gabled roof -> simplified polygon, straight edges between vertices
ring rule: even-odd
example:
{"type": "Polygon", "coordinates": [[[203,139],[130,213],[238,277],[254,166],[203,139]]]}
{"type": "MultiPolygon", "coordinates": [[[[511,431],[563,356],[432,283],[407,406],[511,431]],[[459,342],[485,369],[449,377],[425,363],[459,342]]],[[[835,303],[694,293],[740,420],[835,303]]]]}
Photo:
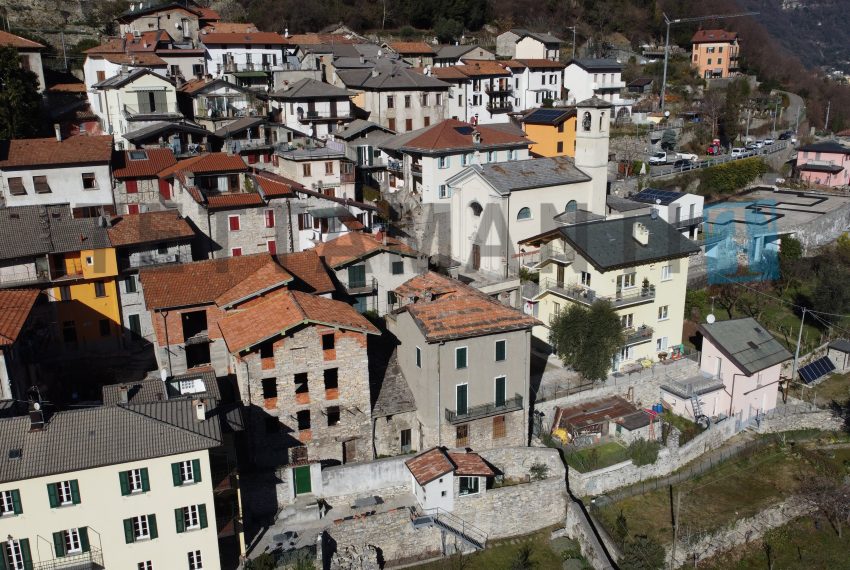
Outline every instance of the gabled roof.
{"type": "Polygon", "coordinates": [[[323,294],[335,291],[335,286],[328,272],[314,249],[310,249],[300,252],[294,252],[276,255],[276,259],[281,266],[294,277],[294,281],[289,284],[287,288],[303,290],[316,294],[323,294]]]}
{"type": "Polygon", "coordinates": [[[355,119],[347,124],[345,128],[335,133],[335,137],[345,140],[350,140],[356,138],[363,133],[374,130],[380,130],[389,134],[395,134],[393,131],[377,123],[362,119],[355,119]]]}
{"type": "Polygon", "coordinates": [[[738,37],[737,32],[723,30],[721,29],[711,29],[707,30],[698,30],[692,38],[692,43],[698,44],[701,43],[713,43],[734,42],[738,37]]]}
{"type": "Polygon", "coordinates": [[[452,185],[469,176],[478,175],[499,193],[505,195],[514,191],[578,183],[589,181],[591,177],[576,167],[573,159],[565,156],[482,164],[475,164],[447,180],[448,185],[452,185]]]}
{"type": "Polygon", "coordinates": [[[844,145],[834,140],[828,140],[809,144],[798,147],[797,152],[818,152],[838,154],[850,154],[850,147],[844,145]]]}
{"type": "Polygon", "coordinates": [[[116,75],[94,84],[92,87],[98,89],[115,89],[120,88],[135,81],[145,75],[150,75],[165,83],[173,85],[172,81],[155,73],[151,70],[145,67],[141,67],[132,70],[126,73],[120,72],[116,75]]]}
{"type": "Polygon", "coordinates": [[[563,41],[550,33],[533,32],[523,28],[514,28],[509,31],[519,36],[518,37],[517,41],[525,37],[531,37],[543,43],[561,43],[563,41]]]}
{"type": "Polygon", "coordinates": [[[126,11],[116,18],[120,22],[130,22],[142,16],[163,11],[177,10],[182,11],[200,18],[214,20],[220,17],[217,11],[207,8],[202,8],[183,0],[179,2],[175,1],[169,2],[155,3],[151,2],[146,6],[141,5],[137,7],[133,6],[134,9],[126,11]]]}
{"type": "Polygon", "coordinates": [[[490,466],[485,462],[481,456],[476,453],[470,452],[459,452],[449,451],[447,454],[456,467],[454,473],[455,476],[479,476],[492,477],[496,474],[490,466]]]}
{"type": "Polygon", "coordinates": [[[157,140],[161,137],[166,138],[168,134],[177,133],[183,133],[195,135],[200,137],[213,135],[209,131],[197,125],[183,121],[177,122],[160,121],[124,134],[122,137],[134,144],[153,139],[157,140]]]}
{"type": "Polygon", "coordinates": [[[346,99],[355,93],[324,82],[309,78],[304,78],[292,84],[286,89],[279,89],[271,93],[270,96],[277,99],[286,100],[332,99],[346,99]]]}
{"type": "Polygon", "coordinates": [[[356,261],[365,258],[380,252],[386,252],[409,257],[416,257],[418,252],[394,238],[382,234],[378,235],[356,232],[352,232],[342,235],[332,240],[320,243],[313,249],[334,270],[356,261]]]}
{"type": "Polygon", "coordinates": [[[401,151],[425,153],[444,153],[448,151],[465,151],[484,150],[498,148],[525,148],[531,143],[526,137],[506,132],[488,125],[480,125],[476,126],[454,119],[446,119],[434,125],[399,135],[382,144],[381,148],[401,151]],[[480,143],[474,143],[473,134],[477,130],[481,136],[480,143]]]}
{"type": "Polygon", "coordinates": [[[108,164],[112,157],[112,135],[91,136],[81,135],[71,137],[58,141],[55,137],[45,138],[0,140],[0,169],[4,170],[9,169],[31,167],[51,167],[60,168],[64,166],[84,164],[108,164]]]}
{"type": "Polygon", "coordinates": [[[221,45],[285,45],[291,42],[278,33],[271,32],[231,33],[211,32],[213,33],[201,34],[199,39],[203,44],[208,45],[216,44],[221,45]]]}
{"type": "Polygon", "coordinates": [[[242,117],[223,126],[214,132],[215,136],[225,139],[230,136],[242,133],[249,129],[253,129],[254,138],[259,138],[259,126],[267,124],[265,117],[242,117]]]}
{"type": "Polygon", "coordinates": [[[364,90],[386,91],[395,90],[413,90],[430,89],[447,90],[450,85],[433,77],[424,75],[413,70],[405,65],[385,60],[380,60],[370,69],[359,69],[337,70],[336,74],[347,87],[364,90]]]}
{"type": "Polygon", "coordinates": [[[480,50],[487,51],[487,53],[492,54],[492,52],[478,45],[472,44],[466,45],[441,45],[437,47],[436,57],[440,59],[458,59],[473,50],[480,50]]]}
{"type": "Polygon", "coordinates": [[[213,398],[217,400],[221,400],[221,395],[214,370],[210,367],[200,367],[181,375],[171,377],[164,381],[157,376],[156,378],[127,383],[104,385],[102,389],[102,398],[104,405],[119,405],[121,388],[125,386],[128,388],[128,400],[130,404],[152,403],[170,399],[191,398],[213,398]],[[181,381],[190,381],[189,386],[190,390],[185,393],[181,392],[181,381]]]}
{"type": "Polygon", "coordinates": [[[221,21],[211,23],[203,27],[202,33],[211,33],[215,32],[220,33],[251,33],[259,31],[255,24],[248,22],[219,22],[221,21]]]}
{"type": "Polygon", "coordinates": [[[527,124],[546,125],[558,125],[564,122],[571,117],[576,117],[576,110],[573,106],[568,108],[540,108],[531,110],[521,117],[520,121],[527,124]]]}
{"type": "Polygon", "coordinates": [[[409,312],[428,343],[447,340],[474,337],[504,332],[529,329],[540,322],[518,310],[506,306],[475,289],[458,281],[433,272],[429,272],[411,279],[394,290],[403,306],[395,312],[409,312]]]}
{"type": "Polygon", "coordinates": [[[9,289],[0,291],[0,347],[12,345],[17,339],[40,293],[38,289],[9,289]]]}
{"type": "Polygon", "coordinates": [[[101,227],[97,218],[73,219],[68,203],[44,206],[24,206],[0,208],[0,259],[11,259],[35,256],[50,253],[64,253],[95,249],[104,249],[112,247],[105,228],[101,227]]]}
{"type": "Polygon", "coordinates": [[[257,94],[249,89],[241,87],[228,81],[224,77],[210,78],[200,77],[202,78],[194,78],[189,80],[176,90],[189,95],[195,95],[196,93],[206,91],[219,85],[225,86],[230,89],[244,93],[257,94]]]}
{"type": "Polygon", "coordinates": [[[427,54],[432,55],[436,53],[432,47],[427,43],[423,41],[417,42],[392,42],[387,45],[399,54],[408,55],[412,55],[427,54]]]}
{"type": "Polygon", "coordinates": [[[751,376],[760,371],[792,358],[792,354],[779,343],[770,332],[753,318],[742,318],[733,320],[719,321],[710,324],[706,323],[699,325],[698,329],[715,346],[739,369],[751,376]]]}
{"type": "Polygon", "coordinates": [[[470,77],[491,76],[509,76],[512,74],[501,61],[491,60],[464,60],[464,64],[453,67],[470,77]]]}
{"type": "Polygon", "coordinates": [[[630,86],[641,87],[646,86],[652,84],[654,80],[652,77],[647,77],[643,76],[635,79],[628,83],[627,86],[632,87],[630,86]]]}
{"type": "Polygon", "coordinates": [[[107,230],[112,245],[117,247],[122,246],[147,244],[191,239],[195,235],[191,227],[180,215],[178,209],[147,212],[115,218],[112,222],[112,226],[107,230]]]}
{"type": "Polygon", "coordinates": [[[118,152],[113,156],[113,176],[118,179],[156,178],[160,172],[176,164],[177,161],[171,148],[152,148],[118,152]]]}
{"type": "Polygon", "coordinates": [[[296,197],[294,190],[304,188],[302,184],[270,172],[255,169],[253,179],[256,184],[261,195],[267,200],[284,197],[296,197]]]}
{"type": "Polygon", "coordinates": [[[242,299],[284,286],[292,280],[292,275],[278,265],[272,257],[265,253],[145,268],[140,269],[139,277],[144,289],[147,308],[151,310],[209,304],[231,304],[242,299]]]}
{"type": "Polygon", "coordinates": [[[519,59],[515,61],[530,69],[564,69],[566,66],[562,62],[545,59],[519,59]]]}
{"type": "Polygon", "coordinates": [[[0,419],[0,438],[8,450],[21,449],[20,457],[14,459],[4,452],[0,457],[0,483],[4,483],[156,458],[202,451],[220,445],[221,437],[219,421],[196,420],[192,400],[177,400],[141,406],[104,406],[55,413],[41,431],[31,431],[29,416],[0,419]],[[182,428],[169,421],[180,422],[182,428]]]}
{"type": "Polygon", "coordinates": [[[236,353],[244,351],[264,341],[286,333],[293,328],[306,324],[324,325],[371,334],[379,334],[379,330],[349,304],[302,292],[285,290],[276,293],[261,301],[227,313],[224,317],[218,321],[218,325],[230,351],[236,353]]]}
{"type": "Polygon", "coordinates": [[[296,34],[289,36],[288,40],[290,44],[302,46],[328,44],[355,44],[360,43],[359,39],[348,37],[342,34],[304,33],[306,34],[296,34]]]}
{"type": "Polygon", "coordinates": [[[424,486],[438,478],[454,471],[455,467],[443,449],[436,447],[421,453],[405,462],[405,464],[419,485],[424,486]]]}
{"type": "Polygon", "coordinates": [[[5,31],[0,30],[0,46],[10,46],[19,49],[31,50],[34,49],[43,49],[45,46],[37,42],[15,35],[5,31]]]}
{"type": "Polygon", "coordinates": [[[215,153],[208,153],[189,158],[179,161],[174,165],[160,172],[158,176],[162,179],[173,177],[177,172],[186,172],[196,174],[207,174],[233,172],[242,172],[248,170],[248,166],[239,155],[231,155],[226,153],[219,152],[215,153]]]}
{"type": "Polygon", "coordinates": [[[566,65],[568,66],[574,64],[587,71],[621,71],[623,67],[621,63],[613,59],[591,58],[581,58],[572,60],[566,65]]]}
{"type": "MultiPolygon", "coordinates": [[[[134,52],[132,53],[107,53],[100,55],[101,58],[118,65],[126,65],[133,68],[137,71],[143,68],[158,67],[163,67],[167,65],[166,61],[155,53],[141,52],[134,52]]],[[[112,79],[120,78],[119,74],[112,79]]],[[[94,86],[99,86],[99,83],[94,86]]]]}

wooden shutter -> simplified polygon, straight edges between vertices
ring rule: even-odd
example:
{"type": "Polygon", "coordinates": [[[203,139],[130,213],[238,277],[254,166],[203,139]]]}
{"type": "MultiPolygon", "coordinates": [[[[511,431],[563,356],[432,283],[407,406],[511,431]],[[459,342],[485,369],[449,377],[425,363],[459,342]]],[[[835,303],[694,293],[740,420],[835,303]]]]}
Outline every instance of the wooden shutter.
{"type": "Polygon", "coordinates": [[[141,468],[141,474],[142,488],[143,492],[148,492],[150,489],[148,470],[147,468],[141,468]]]}
{"type": "Polygon", "coordinates": [[[52,483],[47,485],[48,494],[49,502],[51,508],[57,508],[59,505],[59,501],[57,487],[55,483],[52,483]]]}
{"type": "Polygon", "coordinates": [[[265,217],[266,227],[271,228],[275,227],[275,214],[273,210],[265,210],[265,217]]]}
{"type": "Polygon", "coordinates": [[[200,460],[197,459],[192,460],[193,479],[195,483],[199,483],[202,481],[201,472],[200,460]]]}
{"type": "Polygon", "coordinates": [[[19,490],[16,489],[11,491],[12,500],[13,504],[13,512],[17,515],[22,514],[22,505],[19,490]]]}
{"type": "Polygon", "coordinates": [[[129,472],[125,471],[119,472],[119,480],[121,491],[122,496],[126,496],[130,494],[129,476],[129,472]]]}
{"type": "Polygon", "coordinates": [[[72,501],[74,505],[80,504],[80,495],[79,488],[77,480],[71,480],[70,482],[72,498],[72,501]]]}
{"type": "Polygon", "coordinates": [[[154,539],[158,538],[158,529],[156,519],[156,515],[154,514],[147,515],[148,520],[150,539],[154,539]]]}
{"type": "Polygon", "coordinates": [[[276,242],[273,240],[269,240],[267,246],[268,244],[268,250],[271,255],[276,255],[276,242]]]}
{"type": "Polygon", "coordinates": [[[140,208],[138,204],[129,204],[128,207],[128,215],[135,215],[140,213],[140,208]]]}
{"type": "Polygon", "coordinates": [[[184,508],[178,508],[174,510],[175,514],[176,532],[181,533],[185,532],[185,527],[184,508]]]}
{"type": "Polygon", "coordinates": [[[80,527],[78,529],[81,546],[83,552],[90,552],[90,543],[88,533],[88,527],[80,527]]]}
{"type": "Polygon", "coordinates": [[[125,542],[128,544],[135,542],[135,537],[132,519],[124,519],[123,522],[125,538],[125,542]]]}
{"type": "Polygon", "coordinates": [[[174,486],[179,486],[182,484],[180,476],[180,462],[176,463],[172,463],[171,466],[172,470],[173,482],[174,486]]]}
{"type": "Polygon", "coordinates": [[[497,377],[495,381],[495,404],[497,407],[501,407],[505,405],[506,401],[506,378],[502,376],[503,377],[497,377]]]}
{"type": "Polygon", "coordinates": [[[65,532],[63,531],[52,533],[55,552],[57,558],[66,556],[65,532]]]}
{"type": "Polygon", "coordinates": [[[21,551],[25,570],[32,570],[33,568],[32,560],[29,542],[29,539],[24,538],[19,540],[19,544],[21,551]]]}
{"type": "Polygon", "coordinates": [[[205,504],[200,504],[202,505],[198,505],[198,509],[201,529],[207,528],[208,524],[207,513],[205,504]]]}
{"type": "Polygon", "coordinates": [[[456,388],[456,411],[458,415],[465,415],[468,410],[467,389],[467,385],[458,385],[456,388]]]}
{"type": "Polygon", "coordinates": [[[161,113],[168,112],[167,96],[165,91],[153,91],[154,97],[154,104],[153,111],[161,113]]]}
{"type": "Polygon", "coordinates": [[[138,192],[138,184],[137,180],[125,180],[125,187],[126,193],[130,194],[134,194],[138,192]]]}
{"type": "Polygon", "coordinates": [[[138,113],[151,113],[151,108],[152,98],[150,92],[144,91],[137,94],[138,108],[138,113]]]}

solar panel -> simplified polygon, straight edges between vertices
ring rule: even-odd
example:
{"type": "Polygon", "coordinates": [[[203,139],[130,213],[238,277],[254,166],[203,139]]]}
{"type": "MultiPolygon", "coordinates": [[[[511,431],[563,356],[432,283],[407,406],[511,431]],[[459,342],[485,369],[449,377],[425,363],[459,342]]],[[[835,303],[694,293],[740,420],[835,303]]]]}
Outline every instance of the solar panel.
{"type": "Polygon", "coordinates": [[[566,112],[565,110],[555,109],[540,109],[533,112],[527,116],[526,120],[541,121],[554,121],[566,112]]]}
{"type": "Polygon", "coordinates": [[[658,199],[662,205],[667,205],[685,194],[670,190],[657,189],[653,188],[648,188],[643,190],[633,197],[634,200],[654,204],[655,204],[658,199]]]}
{"type": "Polygon", "coordinates": [[[802,380],[806,384],[810,384],[836,369],[832,361],[829,357],[823,357],[799,369],[799,374],[802,380]]]}

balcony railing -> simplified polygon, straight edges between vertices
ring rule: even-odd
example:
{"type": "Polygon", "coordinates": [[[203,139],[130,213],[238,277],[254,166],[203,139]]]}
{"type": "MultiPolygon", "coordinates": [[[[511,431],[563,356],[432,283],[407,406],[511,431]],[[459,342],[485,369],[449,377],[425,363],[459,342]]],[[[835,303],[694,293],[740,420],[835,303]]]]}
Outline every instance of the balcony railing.
{"type": "Polygon", "coordinates": [[[576,254],[572,251],[564,251],[561,249],[555,248],[553,244],[550,243],[542,245],[537,251],[526,253],[522,258],[522,266],[528,269],[536,269],[548,262],[552,261],[560,263],[570,263],[574,261],[576,254]]]}
{"type": "Polygon", "coordinates": [[[614,308],[619,308],[651,302],[655,299],[655,290],[652,286],[646,289],[636,287],[618,292],[614,295],[604,296],[597,295],[594,289],[574,282],[570,283],[564,282],[551,278],[541,279],[540,290],[547,290],[582,304],[589,305],[600,299],[609,301],[614,308]]]}
{"type": "Polygon", "coordinates": [[[92,548],[89,552],[65,556],[52,560],[40,562],[35,562],[31,565],[32,570],[100,570],[104,569],[103,557],[101,550],[92,548]]]}
{"type": "Polygon", "coordinates": [[[513,103],[506,101],[492,101],[486,105],[487,111],[493,114],[505,113],[513,111],[513,103]]]}
{"type": "Polygon", "coordinates": [[[227,62],[223,64],[225,73],[234,73],[248,71],[266,71],[266,72],[280,69],[279,64],[265,63],[243,63],[227,62]]]}
{"type": "Polygon", "coordinates": [[[352,119],[351,114],[344,111],[336,111],[332,112],[328,111],[309,111],[298,113],[298,120],[302,123],[307,123],[325,121],[343,121],[352,119]]]}
{"type": "Polygon", "coordinates": [[[340,174],[340,182],[344,184],[350,183],[354,183],[355,181],[355,173],[353,172],[344,172],[340,174]]]}
{"type": "Polygon", "coordinates": [[[681,228],[693,226],[701,224],[704,220],[703,216],[696,216],[687,218],[675,221],[672,225],[678,229],[681,228]]]}
{"type": "Polygon", "coordinates": [[[637,327],[628,327],[623,329],[625,340],[625,346],[629,345],[640,344],[651,340],[654,332],[652,327],[645,325],[637,327]]]}
{"type": "Polygon", "coordinates": [[[484,87],[485,92],[493,96],[499,96],[512,95],[513,91],[512,87],[508,84],[495,84],[491,86],[489,84],[484,87]]]}
{"type": "Polygon", "coordinates": [[[684,380],[674,380],[668,377],[665,382],[661,385],[661,388],[681,398],[689,398],[700,395],[723,389],[724,385],[723,381],[717,377],[695,376],[684,380]]]}
{"type": "Polygon", "coordinates": [[[373,277],[371,280],[368,280],[349,282],[345,290],[350,294],[355,295],[360,294],[373,293],[377,291],[378,286],[377,279],[373,277]]]}
{"type": "Polygon", "coordinates": [[[123,113],[125,118],[129,120],[140,119],[152,117],[182,118],[182,114],[177,110],[176,105],[168,104],[163,107],[158,107],[154,109],[143,109],[139,107],[124,104],[123,109],[123,113]]]}
{"type": "Polygon", "coordinates": [[[445,409],[445,417],[447,421],[453,424],[463,423],[491,416],[519,410],[523,409],[523,397],[517,393],[514,397],[506,400],[503,405],[497,405],[494,403],[468,407],[464,413],[459,413],[457,410],[445,409]]]}

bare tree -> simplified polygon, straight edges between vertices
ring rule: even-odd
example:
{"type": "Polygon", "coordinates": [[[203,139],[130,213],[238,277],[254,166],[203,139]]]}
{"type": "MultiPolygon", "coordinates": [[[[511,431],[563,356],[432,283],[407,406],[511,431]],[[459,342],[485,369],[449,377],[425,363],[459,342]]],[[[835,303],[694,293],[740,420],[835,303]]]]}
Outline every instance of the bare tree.
{"type": "Polygon", "coordinates": [[[819,512],[824,515],[835,529],[839,538],[842,538],[842,529],[845,524],[850,524],[850,484],[842,484],[831,477],[816,475],[804,480],[801,490],[802,496],[815,505],[819,512]]]}

